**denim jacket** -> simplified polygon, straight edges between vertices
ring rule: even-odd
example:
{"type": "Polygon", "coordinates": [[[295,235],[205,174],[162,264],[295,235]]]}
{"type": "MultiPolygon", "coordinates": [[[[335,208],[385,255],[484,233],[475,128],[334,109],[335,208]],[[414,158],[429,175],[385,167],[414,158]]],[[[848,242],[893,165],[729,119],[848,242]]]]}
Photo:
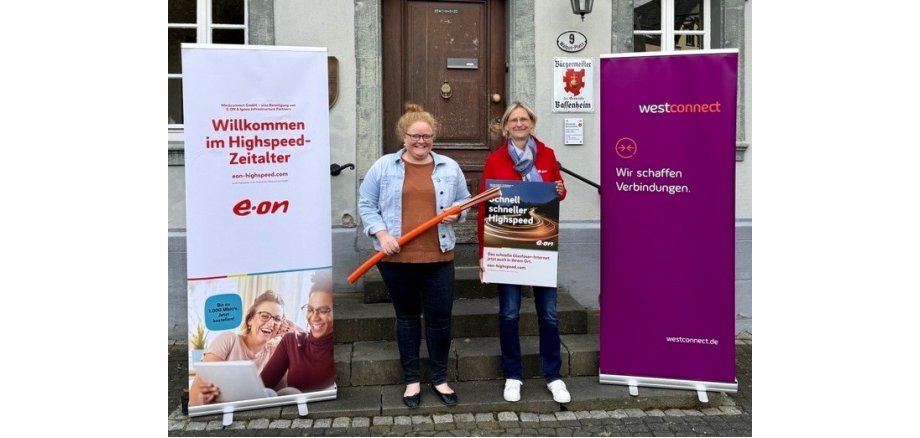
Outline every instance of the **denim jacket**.
{"type": "MultiPolygon", "coordinates": [[[[364,232],[372,238],[375,249],[379,251],[381,247],[375,233],[385,229],[395,238],[401,237],[402,229],[402,190],[405,177],[405,166],[401,157],[405,150],[404,148],[395,153],[384,155],[373,164],[365,176],[359,190],[358,210],[364,225],[364,232]]],[[[471,197],[462,171],[456,161],[446,156],[432,152],[434,170],[431,177],[435,188],[437,211],[431,212],[433,217],[456,203],[465,201],[471,197]]],[[[454,248],[456,241],[453,225],[439,223],[437,226],[441,252],[447,252],[454,248]]],[[[464,222],[468,211],[464,210],[461,214],[459,222],[464,222]]]]}

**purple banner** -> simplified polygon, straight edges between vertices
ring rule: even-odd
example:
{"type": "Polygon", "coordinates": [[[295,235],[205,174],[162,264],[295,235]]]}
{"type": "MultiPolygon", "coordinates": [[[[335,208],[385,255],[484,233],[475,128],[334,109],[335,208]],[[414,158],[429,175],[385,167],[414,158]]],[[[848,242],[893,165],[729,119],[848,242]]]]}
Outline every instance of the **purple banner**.
{"type": "Polygon", "coordinates": [[[601,382],[664,387],[714,388],[694,381],[735,384],[734,347],[734,186],[736,118],[737,50],[722,50],[679,54],[636,54],[603,56],[600,62],[601,178],[602,182],[600,368],[601,382]],[[604,381],[604,374],[618,377],[604,381]]]}

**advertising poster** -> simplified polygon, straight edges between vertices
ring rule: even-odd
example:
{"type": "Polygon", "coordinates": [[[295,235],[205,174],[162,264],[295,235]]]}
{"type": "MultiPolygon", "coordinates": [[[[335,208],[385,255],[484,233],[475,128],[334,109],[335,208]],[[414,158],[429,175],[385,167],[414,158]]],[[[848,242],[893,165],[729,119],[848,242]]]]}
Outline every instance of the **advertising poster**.
{"type": "Polygon", "coordinates": [[[336,398],[333,352],[333,320],[327,66],[326,49],[182,44],[188,267],[189,382],[189,414],[193,416],[288,404],[336,398]]]}
{"type": "Polygon", "coordinates": [[[487,202],[485,210],[483,254],[484,282],[529,285],[556,287],[559,237],[559,198],[553,182],[528,182],[490,179],[486,181],[486,189],[501,186],[502,195],[487,202]]]}
{"type": "Polygon", "coordinates": [[[734,214],[737,60],[737,50],[707,51],[605,55],[600,59],[601,175],[603,189],[601,207],[600,382],[633,386],[650,386],[735,392],[734,309],[734,214]]]}
{"type": "Polygon", "coordinates": [[[552,111],[562,113],[589,113],[594,112],[594,60],[590,58],[553,58],[553,100],[552,111]]]}

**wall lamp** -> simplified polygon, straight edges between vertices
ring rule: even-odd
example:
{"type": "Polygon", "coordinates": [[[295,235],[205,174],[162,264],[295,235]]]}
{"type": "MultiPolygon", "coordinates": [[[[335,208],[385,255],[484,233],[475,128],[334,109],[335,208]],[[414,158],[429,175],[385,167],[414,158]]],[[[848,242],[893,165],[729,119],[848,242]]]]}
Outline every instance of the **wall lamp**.
{"type": "Polygon", "coordinates": [[[572,9],[573,13],[577,15],[581,15],[582,21],[584,21],[584,15],[590,13],[593,7],[593,0],[571,0],[572,9]]]}

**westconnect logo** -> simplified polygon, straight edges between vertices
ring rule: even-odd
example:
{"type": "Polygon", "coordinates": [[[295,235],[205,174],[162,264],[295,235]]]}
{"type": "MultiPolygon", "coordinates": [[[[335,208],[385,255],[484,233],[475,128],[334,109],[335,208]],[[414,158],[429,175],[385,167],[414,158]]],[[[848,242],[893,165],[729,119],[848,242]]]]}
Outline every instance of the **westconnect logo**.
{"type": "Polygon", "coordinates": [[[697,103],[693,104],[675,104],[667,103],[639,105],[639,113],[644,114],[693,113],[717,113],[721,112],[721,104],[718,100],[712,103],[702,104],[697,103]]]}

